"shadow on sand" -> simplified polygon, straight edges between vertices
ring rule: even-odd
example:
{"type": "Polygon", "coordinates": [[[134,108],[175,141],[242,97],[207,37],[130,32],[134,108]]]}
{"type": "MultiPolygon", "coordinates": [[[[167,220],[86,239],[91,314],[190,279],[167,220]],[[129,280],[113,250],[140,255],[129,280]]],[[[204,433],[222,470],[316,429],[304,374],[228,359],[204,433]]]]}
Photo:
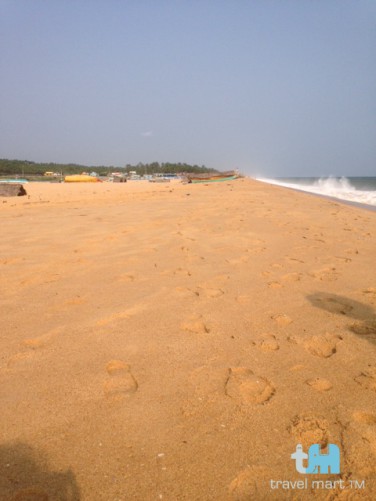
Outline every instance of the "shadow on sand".
{"type": "Polygon", "coordinates": [[[376,317],[374,309],[370,306],[343,296],[320,292],[316,292],[316,293],[306,296],[313,306],[320,308],[328,312],[349,317],[357,321],[348,325],[348,329],[352,332],[366,339],[371,342],[376,344],[376,317]]]}
{"type": "Polygon", "coordinates": [[[49,469],[47,459],[44,454],[37,452],[27,444],[19,442],[0,444],[0,499],[3,501],[80,501],[80,492],[73,473],[71,470],[55,472],[49,469]]]}

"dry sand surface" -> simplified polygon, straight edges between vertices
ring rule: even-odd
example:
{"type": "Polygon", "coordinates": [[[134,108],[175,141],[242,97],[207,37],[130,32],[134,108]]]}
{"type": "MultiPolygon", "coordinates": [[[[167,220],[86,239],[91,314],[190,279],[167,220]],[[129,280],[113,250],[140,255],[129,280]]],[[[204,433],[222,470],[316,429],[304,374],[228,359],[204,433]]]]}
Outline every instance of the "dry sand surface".
{"type": "Polygon", "coordinates": [[[0,500],[36,501],[221,500],[376,500],[376,213],[290,190],[243,179],[228,183],[191,185],[132,182],[125,184],[28,184],[26,197],[0,199],[1,237],[0,248],[1,298],[0,393],[1,397],[0,500]],[[301,475],[290,456],[300,442],[306,452],[310,444],[338,444],[341,455],[341,475],[301,475]],[[302,489],[270,490],[270,480],[304,480],[342,480],[348,488],[302,489]],[[350,480],[365,481],[364,488],[350,488],[350,480]]]}

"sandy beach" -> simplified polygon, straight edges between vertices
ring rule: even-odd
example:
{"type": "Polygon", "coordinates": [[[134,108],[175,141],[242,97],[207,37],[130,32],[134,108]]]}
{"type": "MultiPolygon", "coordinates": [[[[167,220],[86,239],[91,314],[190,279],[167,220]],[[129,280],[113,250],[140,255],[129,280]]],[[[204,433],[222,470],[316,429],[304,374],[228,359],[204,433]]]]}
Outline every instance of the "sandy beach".
{"type": "Polygon", "coordinates": [[[174,501],[347,500],[376,500],[376,213],[315,196],[241,178],[233,182],[193,185],[176,183],[74,184],[29,183],[26,197],[0,198],[1,237],[0,386],[0,499],[6,501],[134,501],[174,501]],[[319,444],[325,453],[328,444],[336,444],[340,449],[341,474],[300,474],[291,456],[300,443],[306,453],[311,444],[319,444]],[[296,482],[309,480],[303,489],[296,482]],[[330,483],[312,485],[316,479],[330,483]]]}

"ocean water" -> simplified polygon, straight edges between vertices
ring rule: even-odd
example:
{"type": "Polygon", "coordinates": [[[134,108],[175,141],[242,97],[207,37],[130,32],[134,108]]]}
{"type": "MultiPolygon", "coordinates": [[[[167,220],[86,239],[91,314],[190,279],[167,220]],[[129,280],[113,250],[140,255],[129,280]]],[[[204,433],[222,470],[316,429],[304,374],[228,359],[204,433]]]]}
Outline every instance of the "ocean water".
{"type": "Polygon", "coordinates": [[[276,178],[272,179],[264,178],[257,178],[257,180],[271,184],[325,196],[333,197],[341,200],[376,207],[376,177],[342,177],[338,178],[334,177],[321,178],[305,177],[307,178],[297,177],[289,178],[276,178]]]}

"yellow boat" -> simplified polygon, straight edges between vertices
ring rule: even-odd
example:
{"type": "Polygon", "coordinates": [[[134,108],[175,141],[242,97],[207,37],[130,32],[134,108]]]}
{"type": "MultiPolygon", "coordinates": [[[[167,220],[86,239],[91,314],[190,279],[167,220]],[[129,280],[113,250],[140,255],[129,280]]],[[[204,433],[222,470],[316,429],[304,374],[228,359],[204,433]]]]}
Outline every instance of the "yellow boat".
{"type": "Polygon", "coordinates": [[[87,175],[68,175],[70,176],[65,176],[64,181],[67,182],[100,182],[102,181],[98,178],[93,176],[87,175]]]}

